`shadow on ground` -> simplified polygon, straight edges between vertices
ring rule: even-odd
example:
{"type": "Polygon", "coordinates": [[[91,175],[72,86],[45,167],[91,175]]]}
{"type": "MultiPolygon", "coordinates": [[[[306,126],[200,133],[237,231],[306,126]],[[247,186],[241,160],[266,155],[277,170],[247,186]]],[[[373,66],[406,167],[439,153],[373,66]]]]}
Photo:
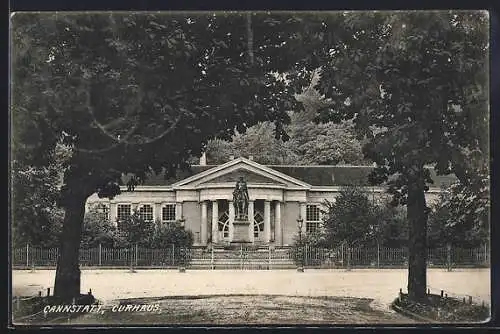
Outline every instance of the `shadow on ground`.
{"type": "Polygon", "coordinates": [[[416,322],[389,309],[385,310],[375,309],[370,306],[373,299],[344,297],[312,297],[273,295],[212,295],[210,296],[184,296],[119,300],[115,304],[104,305],[104,312],[100,314],[85,314],[70,320],[72,325],[150,325],[154,324],[163,325],[272,325],[281,324],[286,325],[311,324],[309,325],[330,324],[409,324],[416,322]],[[140,305],[155,305],[148,311],[139,311],[140,305]]]}

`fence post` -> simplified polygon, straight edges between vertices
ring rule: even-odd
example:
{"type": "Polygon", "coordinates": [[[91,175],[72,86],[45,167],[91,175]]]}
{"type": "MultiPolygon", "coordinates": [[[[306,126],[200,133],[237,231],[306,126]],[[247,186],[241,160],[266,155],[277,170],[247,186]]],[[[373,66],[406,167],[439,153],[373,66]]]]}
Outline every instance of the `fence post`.
{"type": "Polygon", "coordinates": [[[484,247],[484,261],[487,266],[488,264],[488,252],[487,245],[485,242],[484,247]]]}
{"type": "Polygon", "coordinates": [[[447,243],[447,271],[452,271],[451,258],[451,244],[449,243],[447,243]]]}
{"type": "Polygon", "coordinates": [[[102,264],[102,246],[100,242],[99,244],[99,263],[98,263],[100,267],[102,264]]]}
{"type": "Polygon", "coordinates": [[[213,271],[214,269],[214,248],[212,244],[211,251],[211,265],[213,271]]]}
{"type": "Polygon", "coordinates": [[[29,243],[27,243],[26,246],[26,265],[29,269],[29,243]]]}
{"type": "Polygon", "coordinates": [[[348,270],[348,272],[351,268],[350,269],[351,253],[351,247],[348,247],[347,250],[347,266],[346,270],[348,270]]]}
{"type": "Polygon", "coordinates": [[[242,245],[240,245],[240,270],[243,270],[243,254],[242,245]]]}
{"type": "Polygon", "coordinates": [[[377,268],[381,267],[380,266],[380,245],[378,240],[377,242],[377,268]]]}
{"type": "Polygon", "coordinates": [[[175,264],[175,244],[172,244],[172,253],[171,258],[172,262],[171,265],[174,266],[175,264]]]}
{"type": "Polygon", "coordinates": [[[341,247],[341,258],[342,266],[345,266],[344,257],[344,244],[342,244],[341,247]]]}
{"type": "Polygon", "coordinates": [[[268,249],[268,269],[271,270],[271,247],[269,244],[268,249]]]}
{"type": "Polygon", "coordinates": [[[309,245],[307,244],[305,245],[304,260],[304,267],[308,266],[309,264],[308,258],[310,251],[308,253],[309,247],[309,245]]]}
{"type": "Polygon", "coordinates": [[[138,264],[138,245],[136,242],[135,247],[135,265],[137,268],[138,264]]]}
{"type": "Polygon", "coordinates": [[[129,262],[130,267],[129,271],[133,273],[134,271],[135,273],[135,271],[133,267],[133,249],[131,245],[130,246],[129,250],[128,248],[129,262]]]}

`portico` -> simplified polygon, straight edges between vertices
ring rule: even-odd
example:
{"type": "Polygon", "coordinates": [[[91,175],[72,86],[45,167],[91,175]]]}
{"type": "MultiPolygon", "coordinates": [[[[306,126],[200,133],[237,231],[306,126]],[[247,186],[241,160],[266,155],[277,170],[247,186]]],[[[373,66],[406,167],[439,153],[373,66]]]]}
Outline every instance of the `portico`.
{"type": "MultiPolygon", "coordinates": [[[[200,202],[201,213],[200,240],[200,245],[205,245],[210,241],[215,244],[219,244],[230,243],[233,239],[234,224],[235,218],[233,202],[224,198],[218,198],[200,202]]],[[[281,211],[282,201],[278,200],[271,200],[260,198],[250,197],[248,208],[248,215],[250,223],[248,230],[248,239],[253,243],[267,243],[274,242],[278,245],[282,245],[281,216],[281,211]]]]}

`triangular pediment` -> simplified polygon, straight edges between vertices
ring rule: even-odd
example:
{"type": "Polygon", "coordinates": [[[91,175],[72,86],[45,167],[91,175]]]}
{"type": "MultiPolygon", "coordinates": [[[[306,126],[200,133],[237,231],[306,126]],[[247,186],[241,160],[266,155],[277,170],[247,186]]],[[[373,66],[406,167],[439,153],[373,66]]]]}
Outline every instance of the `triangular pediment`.
{"type": "Polygon", "coordinates": [[[240,168],[236,170],[222,175],[209,180],[205,183],[212,183],[210,184],[219,183],[225,183],[229,182],[236,183],[240,177],[243,177],[246,182],[252,184],[250,183],[267,184],[284,184],[284,183],[263,175],[256,174],[256,173],[243,168],[240,168]]]}
{"type": "Polygon", "coordinates": [[[300,180],[294,178],[270,168],[259,164],[253,161],[243,158],[239,158],[192,176],[178,182],[173,185],[174,188],[182,188],[186,189],[193,188],[199,188],[206,184],[207,185],[235,183],[242,176],[250,187],[252,184],[280,186],[280,187],[297,189],[307,189],[312,186],[300,180]]]}

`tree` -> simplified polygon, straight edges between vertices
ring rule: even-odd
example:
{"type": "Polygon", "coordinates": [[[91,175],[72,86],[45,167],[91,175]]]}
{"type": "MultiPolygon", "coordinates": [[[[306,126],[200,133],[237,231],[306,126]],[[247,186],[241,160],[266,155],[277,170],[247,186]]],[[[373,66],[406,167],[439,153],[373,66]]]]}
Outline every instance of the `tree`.
{"type": "Polygon", "coordinates": [[[291,142],[289,139],[286,143],[280,139],[276,139],[273,133],[272,123],[267,122],[261,122],[248,129],[244,133],[233,136],[231,144],[233,155],[246,157],[253,156],[254,160],[262,164],[284,164],[293,162],[297,158],[292,148],[287,144],[291,142]]]}
{"type": "Polygon", "coordinates": [[[343,244],[349,247],[360,246],[368,247],[377,245],[386,247],[395,248],[406,246],[408,237],[407,234],[407,220],[403,208],[393,206],[389,199],[384,197],[375,199],[367,190],[359,186],[351,186],[343,186],[339,195],[334,202],[326,201],[326,207],[324,219],[324,226],[321,233],[320,243],[329,248],[333,248],[343,244]]]}
{"type": "Polygon", "coordinates": [[[159,222],[156,222],[151,239],[151,248],[164,248],[169,247],[172,245],[179,249],[182,247],[191,247],[194,241],[194,237],[192,231],[188,230],[181,226],[179,222],[169,223],[167,224],[159,222]]]}
{"type": "Polygon", "coordinates": [[[357,165],[366,163],[364,160],[360,141],[356,138],[351,125],[347,122],[336,124],[332,122],[316,124],[311,120],[305,120],[298,115],[296,121],[292,115],[292,119],[289,129],[291,140],[286,144],[294,150],[295,163],[301,165],[335,165],[340,163],[357,165]]]}
{"type": "Polygon", "coordinates": [[[347,121],[337,124],[333,122],[318,124],[313,121],[318,110],[332,103],[325,101],[313,87],[317,80],[316,75],[313,75],[310,85],[300,94],[295,97],[304,107],[303,111],[298,110],[288,111],[290,118],[290,124],[285,126],[285,130],[290,138],[286,141],[275,138],[272,122],[262,122],[251,127],[243,133],[238,133],[233,136],[230,141],[215,139],[209,142],[206,149],[209,164],[219,164],[228,161],[230,156],[253,156],[254,160],[263,164],[274,164],[323,165],[343,163],[348,164],[366,164],[362,151],[362,142],[355,137],[352,122],[347,121]]]}
{"type": "Polygon", "coordinates": [[[230,156],[234,154],[232,144],[230,141],[226,141],[218,138],[213,139],[208,141],[206,148],[206,153],[207,163],[210,165],[222,164],[228,161],[230,156]]]}
{"type": "Polygon", "coordinates": [[[327,122],[318,124],[314,122],[316,116],[319,110],[332,106],[333,102],[325,99],[314,87],[319,81],[319,75],[320,71],[316,70],[312,78],[309,86],[300,94],[296,98],[304,105],[304,111],[295,111],[291,116],[291,122],[287,129],[291,139],[287,144],[294,149],[296,158],[295,163],[303,165],[313,164],[314,165],[334,165],[339,163],[356,165],[365,163],[363,155],[361,142],[355,135],[352,121],[343,121],[339,123],[331,122],[327,122]]]}
{"type": "Polygon", "coordinates": [[[300,21],[294,17],[268,13],[252,14],[210,13],[188,15],[182,14],[135,14],[131,13],[69,14],[23,13],[12,16],[12,68],[13,160],[22,160],[25,166],[43,167],[49,165],[54,148],[59,141],[70,148],[71,156],[63,165],[64,176],[58,202],[65,212],[56,274],[54,295],[69,301],[80,293],[80,274],[78,258],[85,202],[96,191],[100,197],[113,198],[120,190],[119,181],[123,172],[136,175],[128,189],[144,180],[148,172],[166,170],[166,175],[183,166],[190,156],[199,155],[209,139],[215,137],[227,139],[237,130],[241,131],[259,121],[270,120],[276,122],[275,135],[279,138],[285,135],[282,125],[288,121],[288,115],[283,111],[298,106],[293,96],[307,77],[307,71],[302,70],[302,59],[308,55],[300,51],[301,40],[291,33],[299,30],[300,21]],[[289,82],[273,73],[289,72],[289,82]]]}
{"type": "Polygon", "coordinates": [[[324,223],[326,232],[325,242],[332,247],[345,244],[349,247],[363,245],[367,242],[373,241],[375,228],[378,221],[376,214],[376,206],[369,198],[365,190],[358,186],[344,186],[333,202],[329,201],[325,202],[326,206],[324,223]]]}
{"type": "Polygon", "coordinates": [[[439,174],[454,173],[468,187],[486,198],[488,193],[488,18],[485,12],[443,12],[369,13],[343,13],[346,30],[334,36],[336,46],[327,45],[322,49],[321,78],[317,87],[320,92],[337,103],[317,115],[319,120],[353,119],[359,134],[370,139],[364,150],[366,157],[376,162],[377,167],[372,175],[372,183],[387,181],[395,203],[406,205],[409,224],[409,253],[408,294],[413,301],[426,298],[427,220],[429,211],[424,194],[432,180],[425,165],[434,165],[439,174]]]}
{"type": "Polygon", "coordinates": [[[95,207],[89,210],[85,215],[82,230],[81,246],[88,248],[96,247],[100,245],[107,247],[113,247],[122,245],[124,240],[121,237],[117,228],[109,219],[106,213],[95,207]]]}
{"type": "Polygon", "coordinates": [[[12,173],[12,241],[14,247],[28,243],[34,246],[49,247],[56,247],[61,230],[64,213],[57,205],[61,175],[61,167],[68,153],[66,148],[58,144],[52,156],[52,161],[48,166],[38,167],[24,165],[22,159],[13,160],[12,173]]]}
{"type": "Polygon", "coordinates": [[[150,247],[151,243],[151,240],[153,237],[155,229],[155,223],[152,221],[146,221],[142,219],[138,212],[134,212],[127,220],[117,222],[117,228],[120,234],[126,242],[122,245],[126,247],[131,247],[136,245],[144,247],[150,247]]]}
{"type": "Polygon", "coordinates": [[[12,197],[13,202],[12,215],[12,236],[13,246],[24,245],[28,243],[34,246],[40,246],[53,247],[57,245],[58,237],[61,229],[63,213],[55,206],[55,196],[57,192],[54,185],[51,183],[50,172],[46,169],[24,168],[20,167],[12,177],[12,184],[13,188],[12,197]]]}
{"type": "Polygon", "coordinates": [[[252,156],[254,160],[262,164],[278,165],[283,164],[312,165],[334,165],[339,163],[359,165],[357,164],[367,164],[363,156],[361,143],[355,136],[350,123],[336,124],[332,122],[323,124],[315,124],[311,119],[307,120],[300,112],[291,114],[291,123],[284,128],[291,138],[287,141],[276,139],[273,133],[273,125],[268,122],[259,123],[249,128],[243,133],[237,133],[229,142],[218,139],[210,141],[207,145],[207,159],[211,165],[227,162],[231,155],[236,157],[241,156],[247,157],[252,156]]]}
{"type": "Polygon", "coordinates": [[[386,202],[382,204],[380,209],[381,213],[379,217],[382,227],[380,233],[380,245],[390,248],[395,248],[406,247],[408,244],[408,227],[407,214],[405,208],[400,206],[394,206],[390,203],[386,202]]]}
{"type": "Polygon", "coordinates": [[[460,247],[476,247],[487,242],[489,237],[489,203],[483,199],[479,198],[471,191],[465,187],[459,182],[458,182],[444,189],[439,198],[439,201],[431,207],[432,210],[429,216],[429,241],[435,246],[442,247],[448,244],[460,247]]]}

